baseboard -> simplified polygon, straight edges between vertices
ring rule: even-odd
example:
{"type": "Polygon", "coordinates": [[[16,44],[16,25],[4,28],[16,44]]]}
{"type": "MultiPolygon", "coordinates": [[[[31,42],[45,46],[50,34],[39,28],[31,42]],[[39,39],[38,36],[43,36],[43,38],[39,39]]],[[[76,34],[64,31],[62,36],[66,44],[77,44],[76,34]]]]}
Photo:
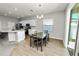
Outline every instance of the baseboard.
{"type": "Polygon", "coordinates": [[[51,37],[48,38],[59,40],[63,40],[61,38],[51,37]]]}

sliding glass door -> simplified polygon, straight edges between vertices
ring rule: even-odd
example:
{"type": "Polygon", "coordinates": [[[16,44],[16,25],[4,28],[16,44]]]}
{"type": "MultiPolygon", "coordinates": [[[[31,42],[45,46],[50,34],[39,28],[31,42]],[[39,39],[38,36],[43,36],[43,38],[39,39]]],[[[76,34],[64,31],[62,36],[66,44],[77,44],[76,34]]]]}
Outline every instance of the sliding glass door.
{"type": "Polygon", "coordinates": [[[75,55],[78,56],[79,56],[79,20],[78,23],[78,32],[77,35],[78,33],[77,38],[76,43],[77,41],[76,45],[75,49],[76,47],[75,51],[75,55]]]}
{"type": "Polygon", "coordinates": [[[68,50],[70,55],[73,56],[75,55],[76,47],[77,40],[78,32],[78,24],[79,14],[77,10],[76,9],[72,9],[71,14],[70,20],[69,31],[68,44],[68,50]]]}

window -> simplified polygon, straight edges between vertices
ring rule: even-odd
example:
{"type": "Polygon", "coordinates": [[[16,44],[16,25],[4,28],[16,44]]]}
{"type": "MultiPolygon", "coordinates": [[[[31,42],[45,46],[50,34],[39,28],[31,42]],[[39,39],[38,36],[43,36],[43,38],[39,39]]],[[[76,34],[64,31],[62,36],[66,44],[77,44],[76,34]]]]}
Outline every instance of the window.
{"type": "Polygon", "coordinates": [[[46,30],[48,30],[49,33],[53,31],[53,20],[51,19],[46,19],[44,20],[43,21],[43,31],[46,30]]]}

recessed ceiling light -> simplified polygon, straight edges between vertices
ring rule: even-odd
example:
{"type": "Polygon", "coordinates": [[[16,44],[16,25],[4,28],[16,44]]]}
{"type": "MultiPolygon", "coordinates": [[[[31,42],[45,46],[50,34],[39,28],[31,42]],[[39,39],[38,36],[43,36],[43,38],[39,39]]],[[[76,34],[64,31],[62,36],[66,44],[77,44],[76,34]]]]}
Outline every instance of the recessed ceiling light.
{"type": "Polygon", "coordinates": [[[38,14],[36,17],[39,18],[38,14]]]}
{"type": "Polygon", "coordinates": [[[14,8],[15,11],[19,10],[17,9],[19,8],[14,8]]]}
{"type": "Polygon", "coordinates": [[[41,18],[43,18],[43,15],[41,15],[41,18]]]}

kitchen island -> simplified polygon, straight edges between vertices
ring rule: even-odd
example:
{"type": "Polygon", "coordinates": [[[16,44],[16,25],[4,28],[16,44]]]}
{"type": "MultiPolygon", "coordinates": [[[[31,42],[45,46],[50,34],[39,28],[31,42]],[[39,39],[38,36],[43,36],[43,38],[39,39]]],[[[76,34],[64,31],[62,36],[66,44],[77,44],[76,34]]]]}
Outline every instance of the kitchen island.
{"type": "Polygon", "coordinates": [[[25,39],[25,30],[13,30],[15,31],[9,30],[0,30],[0,32],[4,33],[8,33],[8,41],[14,41],[19,42],[25,39]]]}

